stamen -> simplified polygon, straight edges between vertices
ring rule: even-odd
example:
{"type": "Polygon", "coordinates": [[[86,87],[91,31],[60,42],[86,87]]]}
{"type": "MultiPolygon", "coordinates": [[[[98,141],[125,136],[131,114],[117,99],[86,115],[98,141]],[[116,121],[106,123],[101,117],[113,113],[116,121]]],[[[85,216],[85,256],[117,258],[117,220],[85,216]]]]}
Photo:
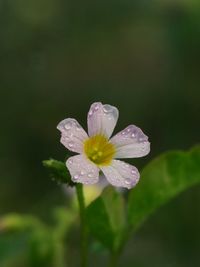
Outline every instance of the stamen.
{"type": "Polygon", "coordinates": [[[85,153],[89,160],[98,165],[105,166],[110,164],[116,151],[114,145],[111,143],[109,141],[105,136],[101,135],[95,135],[86,140],[84,145],[84,149],[85,153]]]}

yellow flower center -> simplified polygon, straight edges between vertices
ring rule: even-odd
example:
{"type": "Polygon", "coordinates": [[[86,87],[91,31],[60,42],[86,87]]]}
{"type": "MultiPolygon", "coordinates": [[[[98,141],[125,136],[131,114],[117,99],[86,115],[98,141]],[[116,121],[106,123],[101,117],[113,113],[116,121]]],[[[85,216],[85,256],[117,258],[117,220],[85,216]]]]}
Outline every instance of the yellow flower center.
{"type": "Polygon", "coordinates": [[[91,137],[85,141],[84,145],[84,149],[85,153],[89,160],[98,165],[105,166],[110,164],[116,151],[114,145],[111,143],[109,141],[105,136],[99,134],[91,137]]]}

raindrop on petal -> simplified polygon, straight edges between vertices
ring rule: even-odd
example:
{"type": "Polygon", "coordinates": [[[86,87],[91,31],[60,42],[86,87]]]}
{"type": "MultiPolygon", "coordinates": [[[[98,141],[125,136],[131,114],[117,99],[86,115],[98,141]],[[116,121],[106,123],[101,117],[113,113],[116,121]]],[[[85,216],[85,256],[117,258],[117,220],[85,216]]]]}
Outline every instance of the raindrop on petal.
{"type": "Polygon", "coordinates": [[[72,141],[68,143],[68,144],[71,149],[74,145],[74,144],[72,141]]]}
{"type": "Polygon", "coordinates": [[[77,131],[80,131],[81,129],[81,127],[77,125],[76,128],[77,131]]]}
{"type": "Polygon", "coordinates": [[[93,111],[91,109],[89,112],[89,116],[92,116],[93,115],[93,111]]]}
{"type": "Polygon", "coordinates": [[[113,107],[109,105],[104,105],[103,108],[104,113],[112,113],[113,111],[113,107]]]}
{"type": "Polygon", "coordinates": [[[78,176],[77,174],[73,176],[74,180],[77,180],[79,178],[79,174],[78,176]]]}
{"type": "Polygon", "coordinates": [[[98,103],[94,108],[94,109],[96,112],[99,108],[98,103]]]}
{"type": "Polygon", "coordinates": [[[72,158],[71,160],[70,158],[68,161],[69,164],[72,164],[73,162],[72,158]]]}
{"type": "Polygon", "coordinates": [[[130,178],[126,178],[125,180],[125,184],[130,185],[132,182],[130,178]]]}
{"type": "Polygon", "coordinates": [[[136,174],[136,172],[133,168],[131,171],[132,174],[136,174]]]}
{"type": "Polygon", "coordinates": [[[71,127],[70,123],[69,123],[65,125],[65,129],[68,130],[72,129],[71,128],[71,127]]]}
{"type": "Polygon", "coordinates": [[[88,173],[88,177],[91,178],[93,177],[93,175],[90,171],[90,173],[88,173]]]}

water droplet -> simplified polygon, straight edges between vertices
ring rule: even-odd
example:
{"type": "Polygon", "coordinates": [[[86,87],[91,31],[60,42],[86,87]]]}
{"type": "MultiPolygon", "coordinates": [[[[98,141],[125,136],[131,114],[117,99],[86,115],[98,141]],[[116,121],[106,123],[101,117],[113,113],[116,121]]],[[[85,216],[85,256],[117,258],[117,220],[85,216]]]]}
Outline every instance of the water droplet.
{"type": "Polygon", "coordinates": [[[85,171],[81,170],[80,174],[83,175],[85,174],[85,171]]]}
{"type": "Polygon", "coordinates": [[[93,115],[93,111],[91,109],[89,112],[89,116],[92,116],[93,115]]]}
{"type": "Polygon", "coordinates": [[[71,139],[74,135],[72,131],[68,132],[67,136],[70,138],[71,136],[71,139]]]}
{"type": "Polygon", "coordinates": [[[103,108],[104,113],[108,114],[106,113],[112,113],[113,111],[113,110],[112,106],[108,105],[104,105],[103,108]]]}
{"type": "Polygon", "coordinates": [[[123,130],[122,135],[125,135],[127,133],[124,131],[123,130]]]}
{"type": "Polygon", "coordinates": [[[132,132],[131,137],[134,138],[135,136],[134,132],[133,134],[132,132]]]}
{"type": "Polygon", "coordinates": [[[74,144],[72,141],[68,143],[68,144],[71,149],[74,145],[74,144]]]}
{"type": "Polygon", "coordinates": [[[126,178],[125,180],[125,184],[130,185],[132,182],[130,178],[126,178]]]}
{"type": "Polygon", "coordinates": [[[98,103],[94,108],[94,109],[96,112],[99,108],[98,103]]]}
{"type": "Polygon", "coordinates": [[[88,173],[88,177],[91,178],[93,177],[93,173],[89,172],[91,173],[88,173]]]}
{"type": "Polygon", "coordinates": [[[79,174],[78,176],[77,174],[73,176],[74,180],[77,180],[79,178],[79,174]]]}
{"type": "Polygon", "coordinates": [[[72,164],[73,162],[72,158],[71,160],[70,158],[68,161],[69,164],[72,164]]]}
{"type": "Polygon", "coordinates": [[[71,124],[69,123],[65,125],[65,129],[68,130],[72,129],[71,128],[71,124]]]}
{"type": "Polygon", "coordinates": [[[131,172],[132,174],[136,174],[136,170],[132,169],[131,172]]]}
{"type": "Polygon", "coordinates": [[[72,120],[71,125],[73,126],[77,126],[78,124],[76,120],[72,120]]]}

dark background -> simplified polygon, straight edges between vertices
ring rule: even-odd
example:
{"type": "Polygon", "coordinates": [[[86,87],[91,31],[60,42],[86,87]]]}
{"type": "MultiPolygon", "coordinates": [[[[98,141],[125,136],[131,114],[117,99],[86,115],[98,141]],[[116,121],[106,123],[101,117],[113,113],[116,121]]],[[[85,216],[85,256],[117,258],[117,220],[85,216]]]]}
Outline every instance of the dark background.
{"type": "MultiPolygon", "coordinates": [[[[156,155],[169,149],[188,149],[199,142],[200,128],[200,2],[193,0],[178,1],[154,0],[77,1],[57,0],[0,0],[0,120],[1,124],[0,137],[0,216],[8,212],[35,213],[47,221],[51,209],[56,206],[66,204],[66,199],[60,187],[50,180],[42,166],[41,161],[50,157],[63,160],[67,152],[59,142],[59,134],[55,127],[59,121],[67,117],[75,117],[86,129],[86,117],[90,104],[97,101],[117,106],[121,112],[116,131],[132,123],[140,126],[150,138],[152,144],[150,157],[130,161],[140,168],[156,155]]],[[[182,266],[200,266],[199,254],[200,248],[200,212],[199,208],[200,196],[200,187],[196,187],[178,197],[150,219],[129,243],[121,261],[121,266],[153,266],[173,267],[182,266]]]]}

